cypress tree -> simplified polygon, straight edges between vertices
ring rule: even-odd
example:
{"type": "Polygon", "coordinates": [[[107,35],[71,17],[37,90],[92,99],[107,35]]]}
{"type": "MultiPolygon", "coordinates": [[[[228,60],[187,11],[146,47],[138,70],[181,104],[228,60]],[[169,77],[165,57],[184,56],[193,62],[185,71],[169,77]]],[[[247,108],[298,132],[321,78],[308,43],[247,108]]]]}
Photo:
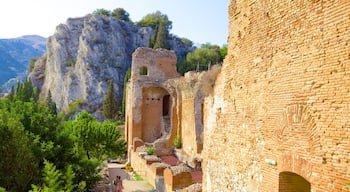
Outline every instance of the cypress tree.
{"type": "Polygon", "coordinates": [[[108,119],[112,119],[116,117],[118,109],[117,102],[114,92],[114,85],[112,80],[110,80],[109,83],[108,89],[106,94],[105,99],[103,103],[103,112],[104,116],[108,119]]]}
{"type": "Polygon", "coordinates": [[[161,48],[163,48],[168,49],[167,42],[167,32],[164,26],[163,22],[160,22],[158,28],[155,41],[154,45],[154,49],[161,48]]]}
{"type": "Polygon", "coordinates": [[[46,105],[48,108],[50,113],[53,114],[57,115],[57,109],[56,104],[54,101],[53,103],[51,91],[49,89],[48,94],[46,100],[46,105]]]}

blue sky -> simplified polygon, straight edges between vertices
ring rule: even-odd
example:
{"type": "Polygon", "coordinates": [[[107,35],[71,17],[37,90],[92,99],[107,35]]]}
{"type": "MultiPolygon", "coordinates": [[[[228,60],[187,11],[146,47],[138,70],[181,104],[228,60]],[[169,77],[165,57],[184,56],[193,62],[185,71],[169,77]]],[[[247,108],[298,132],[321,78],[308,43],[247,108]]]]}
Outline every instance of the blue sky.
{"type": "Polygon", "coordinates": [[[208,42],[220,46],[227,43],[228,29],[228,10],[229,0],[9,0],[0,2],[0,23],[1,27],[0,34],[0,38],[12,38],[24,35],[30,35],[34,34],[46,37],[53,35],[57,25],[65,22],[67,18],[81,17],[99,8],[103,8],[111,11],[116,8],[124,8],[130,15],[131,21],[139,21],[146,15],[154,12],[158,10],[167,15],[173,23],[172,33],[180,37],[185,37],[199,44],[208,42]]]}

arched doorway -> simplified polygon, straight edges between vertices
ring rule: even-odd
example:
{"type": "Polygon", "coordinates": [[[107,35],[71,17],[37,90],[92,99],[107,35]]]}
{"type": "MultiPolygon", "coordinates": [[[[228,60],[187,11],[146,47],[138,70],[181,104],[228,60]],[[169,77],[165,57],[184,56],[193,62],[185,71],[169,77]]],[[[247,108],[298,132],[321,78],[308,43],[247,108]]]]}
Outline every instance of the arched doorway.
{"type": "Polygon", "coordinates": [[[301,176],[292,172],[281,172],[279,175],[279,192],[309,192],[311,191],[311,187],[310,182],[309,182],[301,176]]]}

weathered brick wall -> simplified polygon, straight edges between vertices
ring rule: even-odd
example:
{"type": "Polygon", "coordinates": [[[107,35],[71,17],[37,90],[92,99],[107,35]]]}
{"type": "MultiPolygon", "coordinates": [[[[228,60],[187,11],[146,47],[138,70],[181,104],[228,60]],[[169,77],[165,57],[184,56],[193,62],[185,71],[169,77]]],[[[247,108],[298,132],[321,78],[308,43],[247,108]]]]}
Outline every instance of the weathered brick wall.
{"type": "Polygon", "coordinates": [[[344,184],[350,181],[350,13],[350,1],[303,0],[287,1],[252,0],[248,1],[232,0],[229,7],[230,22],[229,49],[220,75],[217,80],[213,96],[205,99],[205,128],[203,157],[204,161],[203,191],[279,191],[279,187],[289,189],[293,184],[283,179],[287,172],[294,173],[302,177],[310,183],[311,191],[347,191],[344,184]],[[275,165],[268,164],[269,159],[275,161],[275,165]]]}
{"type": "Polygon", "coordinates": [[[172,51],[162,49],[138,48],[133,54],[132,60],[131,77],[126,88],[126,139],[129,146],[132,145],[133,139],[137,137],[147,142],[153,142],[164,134],[165,130],[162,130],[163,113],[164,105],[168,105],[169,110],[170,112],[171,103],[163,103],[164,96],[169,95],[170,99],[168,100],[173,100],[173,95],[170,95],[165,87],[164,82],[169,79],[181,76],[176,71],[176,54],[172,51]],[[144,67],[146,73],[140,73],[144,67]]]}

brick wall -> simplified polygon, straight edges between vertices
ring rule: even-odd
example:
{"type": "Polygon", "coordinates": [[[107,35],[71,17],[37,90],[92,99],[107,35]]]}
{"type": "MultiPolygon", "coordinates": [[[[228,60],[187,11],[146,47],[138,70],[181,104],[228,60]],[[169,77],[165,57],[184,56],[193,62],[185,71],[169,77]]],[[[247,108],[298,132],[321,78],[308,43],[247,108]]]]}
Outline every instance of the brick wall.
{"type": "Polygon", "coordinates": [[[228,55],[216,83],[213,96],[205,98],[205,115],[203,162],[203,191],[279,191],[285,181],[280,173],[290,172],[310,182],[311,191],[347,191],[344,184],[350,181],[350,13],[350,1],[323,1],[319,0],[271,1],[266,0],[248,1],[231,0],[229,11],[230,18],[228,55]]]}

